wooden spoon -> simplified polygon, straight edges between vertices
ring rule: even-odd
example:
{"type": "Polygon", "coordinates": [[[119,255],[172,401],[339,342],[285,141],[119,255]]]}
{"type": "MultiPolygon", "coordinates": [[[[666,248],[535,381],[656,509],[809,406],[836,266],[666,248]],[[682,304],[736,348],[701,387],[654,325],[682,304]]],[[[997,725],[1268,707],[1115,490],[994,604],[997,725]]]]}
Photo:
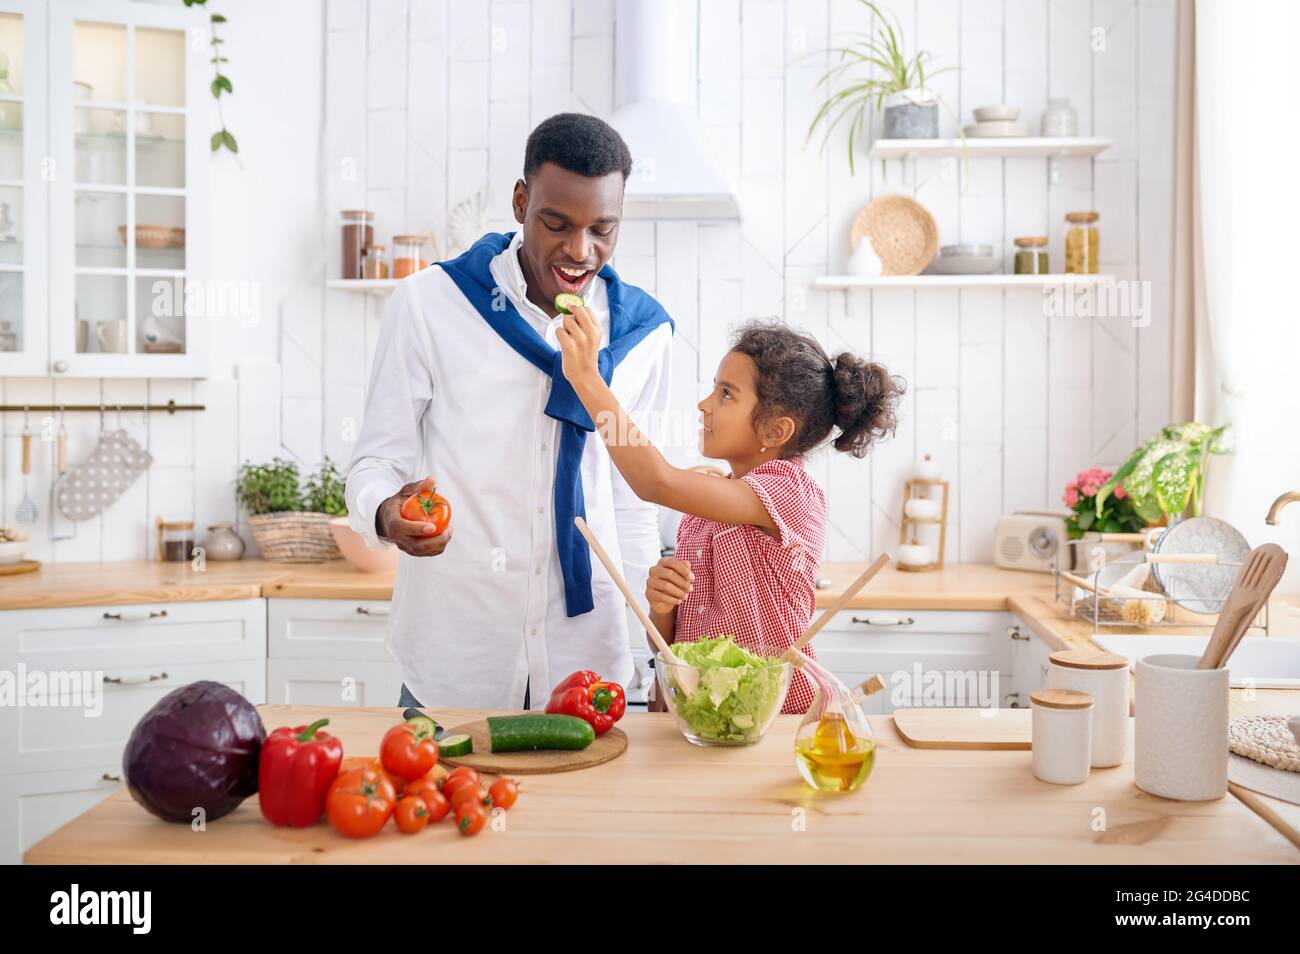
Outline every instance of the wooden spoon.
{"type": "Polygon", "coordinates": [[[1216,668],[1225,668],[1230,657],[1242,640],[1282,577],[1287,563],[1287,554],[1275,544],[1264,544],[1255,552],[1263,552],[1262,566],[1256,581],[1256,586],[1260,594],[1259,598],[1242,612],[1219,657],[1216,668]]]}
{"type": "Polygon", "coordinates": [[[1242,567],[1222,608],[1205,650],[1197,665],[1197,669],[1212,669],[1221,668],[1279,581],[1287,562],[1286,552],[1275,544],[1265,544],[1252,551],[1248,560],[1242,567]]]}
{"type": "Polygon", "coordinates": [[[615,583],[660,652],[665,662],[674,667],[673,674],[683,692],[691,696],[698,688],[699,673],[697,669],[676,656],[631,591],[622,575],[580,515],[574,517],[574,523],[615,583]]]}

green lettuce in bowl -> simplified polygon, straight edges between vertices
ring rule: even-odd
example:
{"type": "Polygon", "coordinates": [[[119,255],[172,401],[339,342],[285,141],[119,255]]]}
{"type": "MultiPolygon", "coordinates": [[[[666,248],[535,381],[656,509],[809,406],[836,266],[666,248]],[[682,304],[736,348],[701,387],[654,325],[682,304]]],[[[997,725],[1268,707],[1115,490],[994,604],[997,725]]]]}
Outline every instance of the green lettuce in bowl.
{"type": "Polygon", "coordinates": [[[659,688],[685,737],[699,745],[748,745],[761,739],[780,711],[790,682],[792,665],[778,658],[764,658],[738,645],[730,635],[673,644],[674,655],[698,672],[698,688],[690,694],[684,692],[672,666],[660,656],[656,658],[656,671],[659,688]]]}

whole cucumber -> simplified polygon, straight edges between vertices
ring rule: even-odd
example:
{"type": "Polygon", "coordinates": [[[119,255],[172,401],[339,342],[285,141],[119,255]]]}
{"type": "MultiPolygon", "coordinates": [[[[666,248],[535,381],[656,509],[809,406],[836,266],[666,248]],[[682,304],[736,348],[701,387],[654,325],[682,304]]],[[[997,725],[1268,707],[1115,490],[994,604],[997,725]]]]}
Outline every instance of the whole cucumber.
{"type": "Polygon", "coordinates": [[[529,714],[516,716],[492,717],[486,718],[490,740],[490,749],[494,753],[551,749],[574,750],[584,749],[595,740],[594,728],[582,719],[573,716],[550,714],[529,714]]]}

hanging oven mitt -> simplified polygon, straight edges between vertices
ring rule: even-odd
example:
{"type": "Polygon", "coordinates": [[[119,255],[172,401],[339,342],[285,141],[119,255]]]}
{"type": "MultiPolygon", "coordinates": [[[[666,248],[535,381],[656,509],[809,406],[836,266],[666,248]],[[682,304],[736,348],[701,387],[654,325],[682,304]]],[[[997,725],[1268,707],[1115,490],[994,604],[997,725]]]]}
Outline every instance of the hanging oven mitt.
{"type": "Polygon", "coordinates": [[[122,428],[101,435],[100,441],[87,459],[74,467],[65,475],[57,491],[56,505],[66,518],[72,521],[82,521],[98,515],[112,505],[152,463],[151,455],[122,428]]]}

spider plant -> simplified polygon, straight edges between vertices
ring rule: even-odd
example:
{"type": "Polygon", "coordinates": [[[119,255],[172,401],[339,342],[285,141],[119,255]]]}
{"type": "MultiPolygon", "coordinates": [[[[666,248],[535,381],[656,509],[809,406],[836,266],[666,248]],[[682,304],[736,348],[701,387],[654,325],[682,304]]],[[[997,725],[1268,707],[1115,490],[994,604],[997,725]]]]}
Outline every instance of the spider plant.
{"type": "Polygon", "coordinates": [[[870,0],[860,0],[878,21],[875,34],[855,30],[845,36],[860,38],[844,46],[830,48],[829,52],[838,54],[838,62],[823,74],[816,85],[827,90],[827,95],[810,124],[805,142],[810,141],[819,126],[823,127],[822,149],[832,133],[845,119],[849,118],[848,159],[851,173],[855,174],[855,141],[866,128],[868,108],[874,106],[874,112],[879,113],[887,97],[910,90],[926,93],[953,115],[945,100],[926,88],[926,79],[957,68],[928,69],[927,64],[933,59],[928,51],[920,51],[910,58],[905,55],[901,23],[895,14],[892,19],[870,0]],[[852,73],[855,68],[878,71],[876,76],[852,73]]]}

